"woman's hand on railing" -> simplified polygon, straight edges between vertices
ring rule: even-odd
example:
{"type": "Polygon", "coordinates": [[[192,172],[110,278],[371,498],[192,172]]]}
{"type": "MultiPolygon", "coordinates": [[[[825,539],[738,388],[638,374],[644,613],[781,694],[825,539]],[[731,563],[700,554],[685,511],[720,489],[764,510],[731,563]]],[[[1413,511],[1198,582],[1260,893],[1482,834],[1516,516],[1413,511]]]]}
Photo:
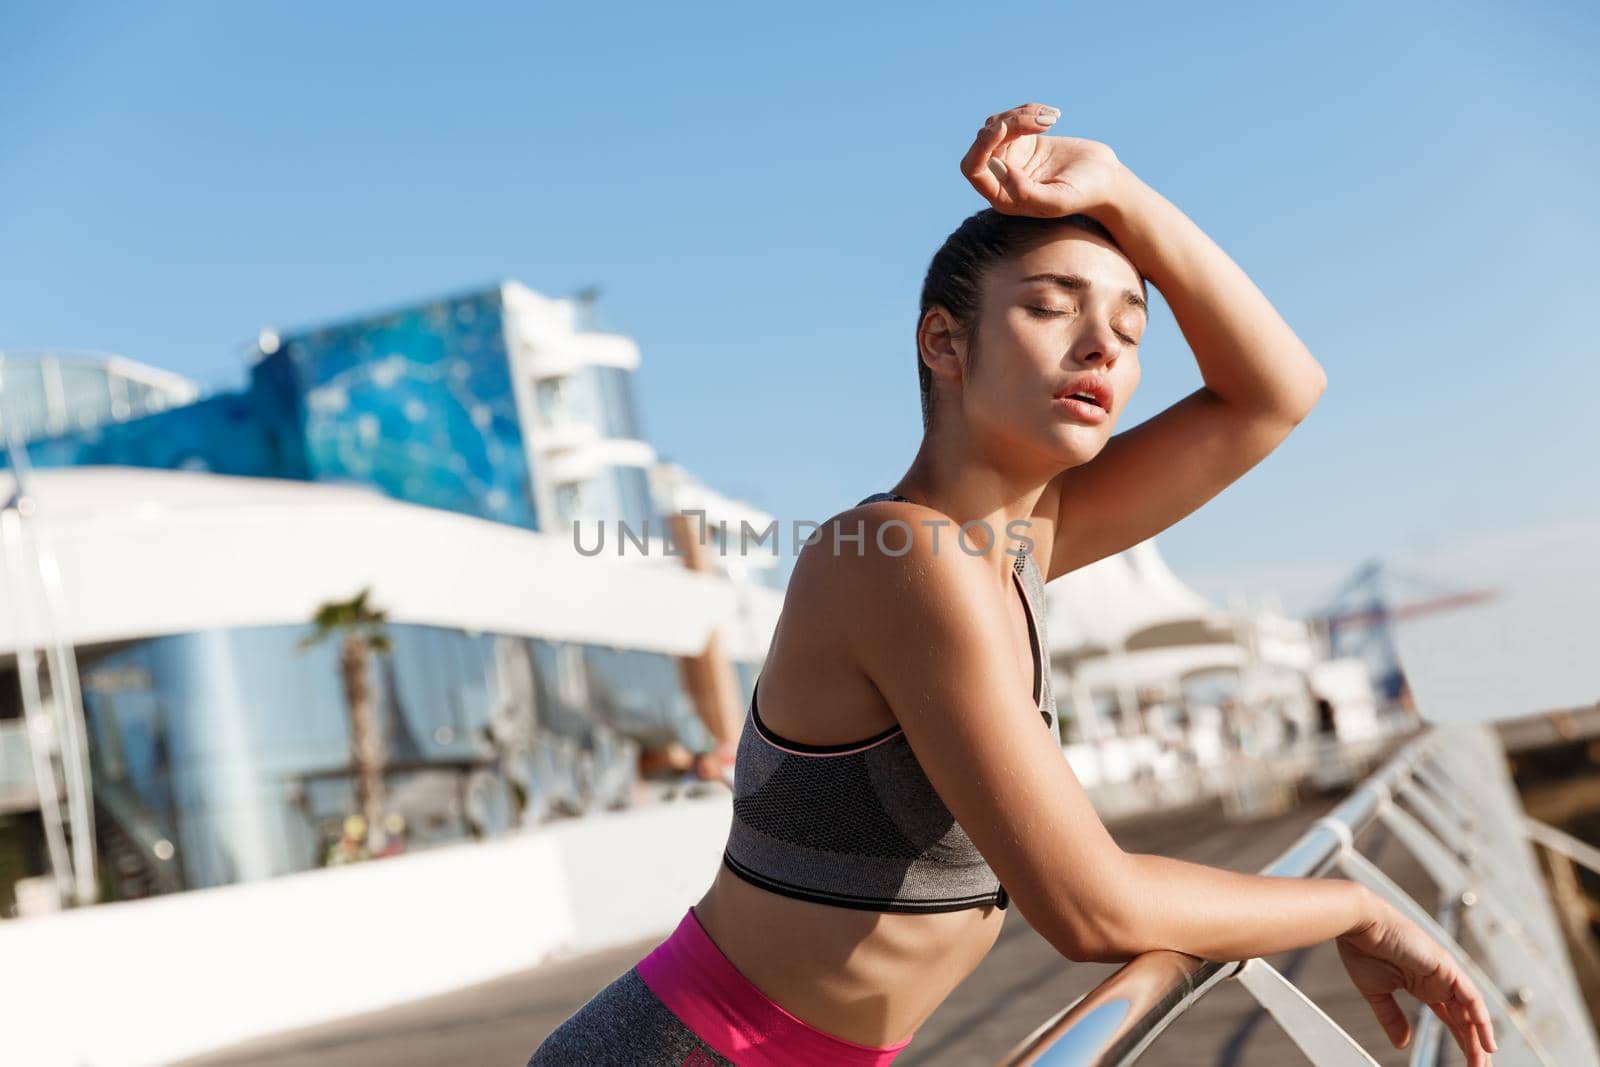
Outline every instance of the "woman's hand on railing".
{"type": "Polygon", "coordinates": [[[988,117],[961,162],[962,173],[996,210],[1004,214],[1049,218],[1093,211],[1110,203],[1126,170],[1106,144],[1083,138],[1044,135],[1060,117],[1059,109],[1031,102],[988,117]]]}
{"type": "Polygon", "coordinates": [[[1497,1050],[1490,1016],[1482,995],[1450,954],[1419,926],[1382,901],[1372,920],[1336,939],[1337,950],[1356,988],[1371,1007],[1395,1048],[1405,1048],[1412,1035],[1408,1016],[1395,1001],[1394,992],[1403,989],[1428,1005],[1450,1030],[1467,1059],[1468,1067],[1484,1067],[1490,1062],[1488,1053],[1497,1050]]]}

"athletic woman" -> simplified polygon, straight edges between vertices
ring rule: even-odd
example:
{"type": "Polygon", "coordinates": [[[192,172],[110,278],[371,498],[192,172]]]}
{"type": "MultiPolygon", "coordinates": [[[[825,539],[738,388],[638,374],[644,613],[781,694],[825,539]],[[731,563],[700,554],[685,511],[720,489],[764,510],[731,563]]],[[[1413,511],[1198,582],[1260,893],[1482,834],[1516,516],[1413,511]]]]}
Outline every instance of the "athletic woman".
{"type": "Polygon", "coordinates": [[[1161,948],[1221,962],[1267,956],[1333,939],[1349,975],[1397,1048],[1411,1036],[1397,990],[1430,1004],[1475,1067],[1496,1047],[1484,1000],[1452,958],[1413,923],[1355,881],[1253,876],[1120,849],[1097,816],[1056,742],[1042,584],[1168,529],[1268,456],[1309,412],[1325,388],[1325,372],[1250,280],[1196,225],[1095,141],[1046,135],[1059,111],[1031,103],[989,117],[960,163],[963,175],[992,206],[965,220],[934,256],[923,286],[917,340],[924,434],[918,454],[896,485],[835,516],[799,555],[737,747],[733,825],[714,883],[668,938],[564,1022],[532,1056],[531,1065],[887,1065],[996,942],[1009,901],[1070,961],[1122,961],[1161,948]],[[1195,356],[1205,385],[1139,426],[1111,435],[1140,380],[1139,344],[1147,322],[1147,281],[1163,294],[1195,356]]]}

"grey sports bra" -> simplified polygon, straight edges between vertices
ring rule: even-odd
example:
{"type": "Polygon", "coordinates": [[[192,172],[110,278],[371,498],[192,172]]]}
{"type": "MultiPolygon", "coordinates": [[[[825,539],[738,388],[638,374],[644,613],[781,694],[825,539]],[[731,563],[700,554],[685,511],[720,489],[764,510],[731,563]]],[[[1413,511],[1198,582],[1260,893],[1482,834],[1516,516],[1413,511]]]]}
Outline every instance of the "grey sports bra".
{"type": "MultiPolygon", "coordinates": [[[[722,861],[733,873],[755,885],[786,896],[855,909],[895,912],[942,912],[992,904],[1004,909],[1010,899],[991,869],[929,782],[899,725],[856,742],[831,745],[804,744],[778,736],[759,718],[759,674],[736,752],[732,824],[722,861]]],[[[1045,723],[1039,741],[1058,747],[1043,617],[1044,581],[1031,553],[1018,557],[1013,576],[1023,602],[1034,659],[1033,697],[1045,723]]],[[[860,502],[905,498],[882,491],[860,502]]]]}

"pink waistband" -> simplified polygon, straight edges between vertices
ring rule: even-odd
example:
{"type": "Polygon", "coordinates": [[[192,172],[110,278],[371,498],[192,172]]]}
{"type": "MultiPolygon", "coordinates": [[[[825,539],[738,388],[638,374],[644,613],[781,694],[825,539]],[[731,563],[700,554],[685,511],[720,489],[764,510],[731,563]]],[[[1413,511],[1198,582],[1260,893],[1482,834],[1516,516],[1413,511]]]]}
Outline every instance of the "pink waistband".
{"type": "Polygon", "coordinates": [[[893,1046],[875,1047],[857,1044],[823,1031],[800,1019],[771,1000],[733,965],[705,932],[691,906],[672,934],[635,966],[640,977],[662,1002],[711,1048],[740,1067],[793,1067],[800,1064],[828,1063],[849,1067],[886,1067],[911,1040],[911,1035],[893,1046]]]}

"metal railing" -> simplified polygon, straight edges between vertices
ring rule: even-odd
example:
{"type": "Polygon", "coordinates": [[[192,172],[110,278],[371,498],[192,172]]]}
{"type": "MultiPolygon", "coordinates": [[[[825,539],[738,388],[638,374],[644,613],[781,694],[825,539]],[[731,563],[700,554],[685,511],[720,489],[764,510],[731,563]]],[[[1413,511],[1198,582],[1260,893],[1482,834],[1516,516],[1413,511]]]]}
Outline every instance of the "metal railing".
{"type": "MultiPolygon", "coordinates": [[[[1362,882],[1430,933],[1452,954],[1481,991],[1490,1009],[1499,1046],[1496,1064],[1565,1067],[1600,1065],[1600,1050],[1533,853],[1533,840],[1600,871],[1600,851],[1525,816],[1510,780],[1500,742],[1487,726],[1436,728],[1410,742],[1330,813],[1320,818],[1262,874],[1312,878],[1331,872],[1362,882]],[[1355,838],[1373,824],[1381,825],[1415,859],[1440,892],[1438,909],[1423,907],[1357,850],[1355,838]],[[1462,948],[1463,939],[1475,946],[1475,956],[1462,948]]],[[[1001,1061],[1003,1067],[1116,1067],[1132,1063],[1197,1000],[1226,979],[1238,979],[1313,1065],[1374,1065],[1372,1056],[1280,972],[1261,959],[1215,963],[1174,951],[1145,952],[1030,1034],[1001,1061]]],[[[1439,1060],[1443,1032],[1426,1006],[1420,1005],[1409,1056],[1412,1067],[1433,1067],[1439,1060]]]]}
{"type": "Polygon", "coordinates": [[[38,796],[32,763],[33,751],[28,735],[26,720],[0,720],[0,815],[20,810],[32,810],[38,806],[38,796]]]}
{"type": "Polygon", "coordinates": [[[9,487],[0,483],[0,609],[7,612],[14,636],[14,652],[25,728],[51,872],[61,903],[90,904],[98,898],[92,781],[87,736],[75,651],[63,635],[64,598],[60,570],[48,540],[42,532],[37,501],[29,493],[29,462],[16,428],[0,425],[0,446],[11,476],[9,487]]]}

